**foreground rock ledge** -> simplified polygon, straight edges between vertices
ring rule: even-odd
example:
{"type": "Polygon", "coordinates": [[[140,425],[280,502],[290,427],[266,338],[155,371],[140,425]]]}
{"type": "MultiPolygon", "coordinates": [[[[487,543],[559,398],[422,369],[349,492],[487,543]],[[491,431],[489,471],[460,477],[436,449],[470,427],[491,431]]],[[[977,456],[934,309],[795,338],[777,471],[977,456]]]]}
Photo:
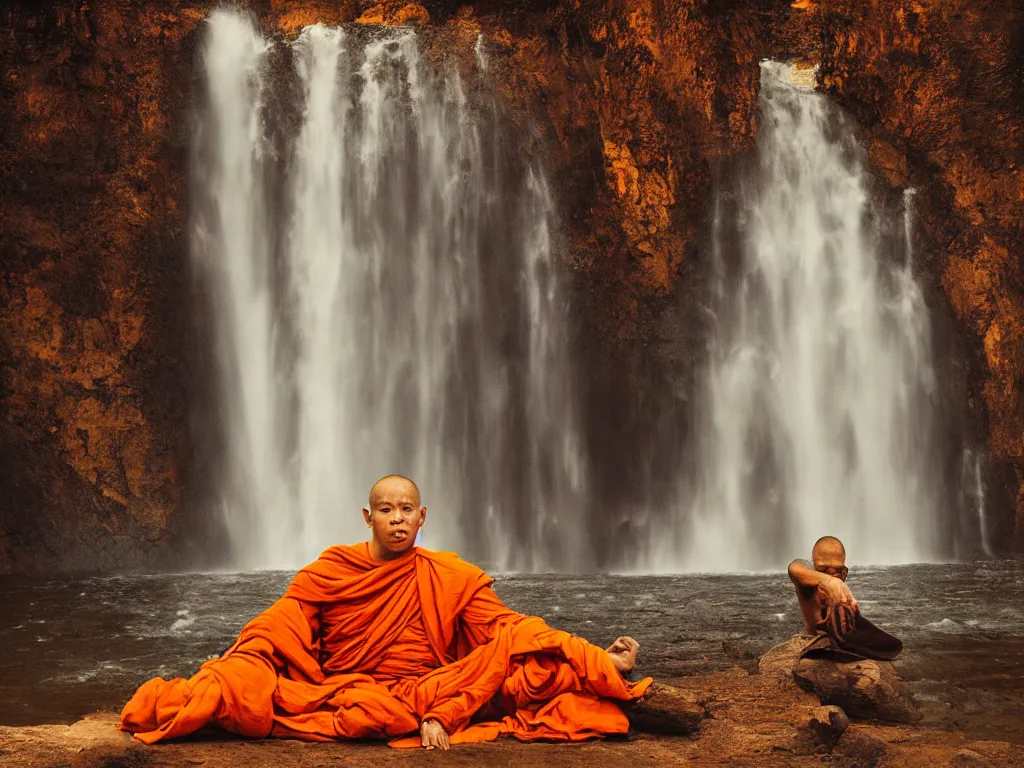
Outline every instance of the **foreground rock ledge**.
{"type": "Polygon", "coordinates": [[[116,730],[117,714],[110,712],[94,714],[70,726],[0,727],[0,764],[7,768],[179,768],[186,765],[210,768],[317,768],[346,765],[368,768],[391,766],[432,766],[536,768],[549,765],[560,768],[696,766],[839,766],[843,768],[939,768],[943,766],[1024,766],[1024,747],[1003,742],[965,740],[963,734],[920,725],[876,725],[854,724],[844,729],[830,755],[813,728],[832,718],[822,711],[818,698],[801,690],[791,678],[767,674],[750,674],[737,668],[712,675],[664,680],[689,701],[696,702],[708,713],[692,736],[651,736],[639,733],[626,738],[576,744],[524,744],[511,740],[456,747],[449,753],[391,749],[379,743],[312,744],[294,741],[243,741],[205,733],[201,738],[150,747],[138,744],[116,730]]]}
{"type": "Polygon", "coordinates": [[[845,663],[838,663],[822,659],[800,658],[800,654],[808,641],[805,637],[798,635],[788,641],[776,646],[763,655],[759,662],[759,672],[783,679],[792,679],[802,689],[816,696],[822,704],[840,706],[848,716],[855,718],[911,724],[919,722],[922,717],[907,686],[889,662],[868,660],[845,663]]]}
{"type": "Polygon", "coordinates": [[[687,691],[661,682],[654,682],[641,699],[623,705],[622,709],[627,716],[632,730],[659,735],[691,735],[697,731],[700,723],[708,713],[703,701],[697,699],[687,691]]]}

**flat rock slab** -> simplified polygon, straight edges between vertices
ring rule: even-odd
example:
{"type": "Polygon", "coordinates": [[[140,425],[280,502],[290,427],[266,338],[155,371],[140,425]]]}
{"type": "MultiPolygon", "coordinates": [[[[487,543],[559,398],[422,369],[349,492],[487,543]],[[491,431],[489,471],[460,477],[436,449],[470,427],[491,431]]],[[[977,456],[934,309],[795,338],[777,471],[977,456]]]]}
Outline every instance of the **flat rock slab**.
{"type": "MultiPolygon", "coordinates": [[[[326,744],[279,740],[252,741],[223,738],[185,740],[151,746],[142,745],[116,731],[116,714],[95,714],[71,726],[40,726],[20,728],[0,728],[0,763],[6,768],[188,768],[195,766],[206,768],[329,768],[355,765],[361,768],[393,768],[425,766],[535,768],[618,768],[623,765],[639,768],[703,765],[754,765],[758,754],[737,744],[737,763],[722,753],[705,762],[700,743],[684,737],[643,737],[605,740],[578,744],[527,744],[508,739],[477,745],[460,745],[447,752],[419,750],[394,750],[381,743],[350,743],[326,744]]],[[[819,765],[819,760],[811,755],[783,754],[781,759],[767,764],[783,768],[819,765]]]]}

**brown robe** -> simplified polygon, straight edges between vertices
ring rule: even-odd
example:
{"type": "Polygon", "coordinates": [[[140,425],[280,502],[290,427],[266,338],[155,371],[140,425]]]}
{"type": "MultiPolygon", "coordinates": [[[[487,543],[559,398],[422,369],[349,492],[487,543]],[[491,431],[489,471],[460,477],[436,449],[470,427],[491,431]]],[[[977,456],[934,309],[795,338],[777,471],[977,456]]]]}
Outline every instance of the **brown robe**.
{"type": "Polygon", "coordinates": [[[898,656],[903,646],[900,640],[877,627],[863,616],[858,609],[854,610],[846,606],[828,606],[822,609],[822,615],[816,626],[817,636],[801,653],[801,658],[818,658],[841,662],[848,662],[870,659],[890,661],[898,656]]]}

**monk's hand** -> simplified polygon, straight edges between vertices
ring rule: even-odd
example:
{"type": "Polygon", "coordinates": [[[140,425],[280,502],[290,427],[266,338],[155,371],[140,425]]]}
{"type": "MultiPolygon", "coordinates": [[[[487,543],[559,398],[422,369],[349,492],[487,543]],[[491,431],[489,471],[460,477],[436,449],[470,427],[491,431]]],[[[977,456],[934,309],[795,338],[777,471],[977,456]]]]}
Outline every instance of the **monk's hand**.
{"type": "Polygon", "coordinates": [[[857,602],[849,588],[844,581],[836,577],[829,576],[818,588],[824,593],[827,604],[835,606],[844,606],[849,607],[852,611],[856,611],[858,607],[857,602]]]}
{"type": "Polygon", "coordinates": [[[635,666],[637,656],[640,648],[639,643],[630,637],[624,636],[616,639],[606,650],[616,670],[623,674],[630,672],[635,666]]]}
{"type": "Polygon", "coordinates": [[[421,745],[428,750],[436,748],[444,750],[450,749],[450,741],[447,733],[439,721],[431,719],[423,721],[420,728],[421,740],[421,745]]]}

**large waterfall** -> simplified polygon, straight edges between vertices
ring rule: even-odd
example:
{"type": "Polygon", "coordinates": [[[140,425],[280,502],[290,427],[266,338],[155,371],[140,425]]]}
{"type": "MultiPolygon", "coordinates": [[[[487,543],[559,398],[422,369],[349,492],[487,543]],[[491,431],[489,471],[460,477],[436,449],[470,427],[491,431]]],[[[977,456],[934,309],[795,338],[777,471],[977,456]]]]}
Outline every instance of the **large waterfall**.
{"type": "Polygon", "coordinates": [[[747,570],[781,566],[826,533],[842,537],[857,563],[925,561],[939,556],[935,400],[928,313],[913,272],[913,195],[882,204],[871,195],[860,149],[839,111],[780,64],[763,63],[759,165],[736,180],[724,179],[714,203],[708,356],[687,422],[687,457],[673,505],[632,498],[640,550],[624,552],[625,543],[603,540],[596,515],[623,513],[590,505],[592,466],[579,424],[615,415],[580,413],[567,295],[556,246],[556,207],[542,167],[503,112],[488,81],[487,47],[483,38],[455,64],[433,54],[430,29],[313,26],[289,44],[267,40],[247,14],[218,9],[208,18],[193,150],[193,255],[202,293],[209,300],[217,384],[218,461],[209,466],[236,568],[295,568],[331,544],[367,538],[359,512],[372,481],[396,471],[419,481],[429,510],[423,541],[500,570],[586,570],[617,565],[645,570],[747,570]]]}
{"type": "Polygon", "coordinates": [[[827,533],[842,538],[854,562],[876,564],[927,560],[936,556],[937,470],[933,448],[934,387],[928,314],[914,277],[910,240],[902,230],[911,226],[912,198],[906,196],[903,225],[872,203],[859,149],[849,127],[825,97],[797,84],[789,66],[767,62],[762,65],[760,165],[741,181],[737,201],[728,214],[720,199],[715,208],[713,318],[708,365],[697,400],[696,435],[691,444],[695,471],[685,479],[670,530],[652,534],[652,566],[670,570],[746,570],[781,566],[795,556],[807,557],[814,540],[827,533]]]}
{"type": "MultiPolygon", "coordinates": [[[[429,511],[424,536],[427,546],[458,551],[497,569],[581,568],[588,566],[587,541],[575,534],[587,484],[571,392],[567,310],[552,240],[554,209],[542,167],[522,159],[488,87],[472,88],[452,65],[421,59],[421,39],[412,29],[309,27],[291,44],[269,43],[245,14],[219,9],[209,17],[205,47],[205,95],[200,100],[195,140],[193,256],[213,310],[224,454],[218,485],[235,567],[290,568],[310,560],[329,544],[366,540],[360,509],[373,480],[396,471],[419,481],[429,511]]],[[[486,51],[478,45],[476,78],[485,79],[486,51]]]]}

